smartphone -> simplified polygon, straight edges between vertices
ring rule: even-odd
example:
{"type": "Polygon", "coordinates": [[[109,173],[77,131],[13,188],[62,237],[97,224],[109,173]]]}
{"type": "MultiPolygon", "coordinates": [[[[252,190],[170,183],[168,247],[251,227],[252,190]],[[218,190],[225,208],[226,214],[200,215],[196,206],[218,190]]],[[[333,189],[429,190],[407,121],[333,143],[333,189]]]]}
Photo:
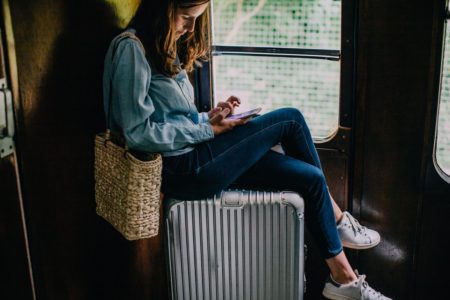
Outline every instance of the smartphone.
{"type": "Polygon", "coordinates": [[[227,119],[235,120],[236,119],[242,119],[255,116],[256,115],[263,109],[259,107],[242,113],[236,114],[230,115],[232,116],[227,117],[227,119]]]}

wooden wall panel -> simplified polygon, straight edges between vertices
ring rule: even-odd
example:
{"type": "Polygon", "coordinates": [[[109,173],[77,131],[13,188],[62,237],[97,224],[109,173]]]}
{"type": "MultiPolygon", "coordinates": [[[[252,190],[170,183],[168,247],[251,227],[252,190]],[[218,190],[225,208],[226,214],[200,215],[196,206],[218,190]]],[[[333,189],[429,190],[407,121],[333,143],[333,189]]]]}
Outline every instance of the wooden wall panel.
{"type": "Polygon", "coordinates": [[[430,50],[432,26],[432,5],[425,1],[387,1],[365,1],[360,1],[359,12],[357,78],[358,86],[357,91],[356,148],[357,152],[355,180],[361,189],[354,204],[363,223],[368,224],[381,233],[382,241],[379,246],[371,250],[359,251],[358,268],[361,272],[367,274],[369,283],[386,294],[396,299],[410,299],[412,295],[414,260],[414,247],[417,237],[417,225],[422,189],[421,172],[425,114],[428,99],[426,81],[430,66],[430,50]]]}
{"type": "Polygon", "coordinates": [[[68,1],[58,0],[16,0],[10,2],[16,43],[20,91],[21,115],[18,145],[22,162],[23,183],[26,214],[29,221],[29,232],[38,299],[52,300],[71,299],[95,300],[108,299],[163,299],[166,292],[165,280],[160,249],[161,241],[156,239],[133,242],[126,241],[95,213],[93,169],[93,139],[96,132],[105,129],[102,105],[102,83],[103,59],[110,41],[119,30],[114,26],[115,19],[105,2],[97,0],[68,1]]]}
{"type": "MultiPolygon", "coordinates": [[[[416,243],[414,279],[413,286],[413,299],[438,299],[447,297],[445,289],[436,289],[435,286],[446,286],[449,276],[445,266],[450,265],[450,257],[447,252],[450,246],[450,242],[446,237],[450,236],[450,227],[447,222],[450,209],[450,182],[449,177],[438,173],[434,158],[436,149],[434,148],[438,114],[439,109],[440,81],[443,76],[440,66],[443,61],[442,50],[445,44],[444,33],[444,22],[447,0],[433,1],[433,22],[432,41],[430,45],[431,52],[427,91],[430,100],[427,104],[424,143],[423,147],[424,151],[423,160],[422,179],[424,183],[424,189],[418,221],[419,235],[416,243]]],[[[449,30],[447,26],[447,35],[449,30]]]]}

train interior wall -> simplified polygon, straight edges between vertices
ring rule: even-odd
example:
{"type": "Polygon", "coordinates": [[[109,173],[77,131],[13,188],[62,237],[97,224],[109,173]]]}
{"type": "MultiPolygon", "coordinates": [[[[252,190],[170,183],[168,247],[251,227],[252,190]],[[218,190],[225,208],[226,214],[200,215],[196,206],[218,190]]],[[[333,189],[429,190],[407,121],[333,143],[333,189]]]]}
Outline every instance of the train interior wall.
{"type": "MultiPolygon", "coordinates": [[[[3,210],[1,215],[0,227],[8,229],[0,232],[1,247],[10,250],[2,252],[1,278],[11,278],[0,283],[1,299],[32,299],[33,292],[38,299],[166,299],[167,295],[161,237],[135,242],[125,241],[107,224],[95,214],[93,167],[93,140],[95,133],[104,129],[101,87],[103,59],[110,40],[119,30],[114,12],[105,1],[95,0],[13,0],[10,4],[15,43],[20,94],[15,100],[17,121],[17,157],[0,163],[0,172],[15,175],[1,178],[3,210]],[[17,184],[14,176],[20,178],[29,247],[25,241],[18,203],[17,184]],[[31,267],[27,265],[27,246],[31,257],[31,267]],[[34,280],[32,289],[30,271],[34,280]]],[[[429,167],[436,92],[436,79],[440,53],[438,48],[441,30],[436,20],[444,10],[444,1],[377,1],[359,0],[357,7],[357,50],[355,74],[355,100],[354,145],[349,156],[334,152],[320,151],[331,187],[341,205],[350,206],[362,222],[380,231],[383,240],[379,246],[371,250],[349,253],[352,261],[359,270],[369,275],[370,283],[395,299],[431,299],[429,295],[439,295],[449,277],[442,266],[450,265],[446,251],[450,227],[444,223],[449,209],[448,185],[428,183],[438,179],[429,167]],[[343,168],[349,168],[353,177],[351,191],[338,180],[343,168]]],[[[313,251],[312,258],[308,263],[308,299],[318,299],[326,270],[313,251]]],[[[133,5],[136,1],[124,1],[125,5],[133,5]]]]}

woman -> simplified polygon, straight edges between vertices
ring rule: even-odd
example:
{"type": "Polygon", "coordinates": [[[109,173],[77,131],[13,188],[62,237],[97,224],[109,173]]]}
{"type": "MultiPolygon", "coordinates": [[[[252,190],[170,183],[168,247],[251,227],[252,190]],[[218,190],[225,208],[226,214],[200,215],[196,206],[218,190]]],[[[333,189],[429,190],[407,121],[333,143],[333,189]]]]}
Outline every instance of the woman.
{"type": "Polygon", "coordinates": [[[247,187],[259,187],[294,190],[305,198],[307,226],[316,240],[331,273],[322,292],[328,299],[389,299],[369,287],[362,277],[353,271],[343,251],[342,245],[358,249],[365,249],[377,245],[380,240],[378,233],[362,226],[348,213],[340,210],[331,198],[309,130],[302,115],[298,110],[290,108],[277,110],[252,119],[230,120],[226,118],[240,102],[234,95],[207,113],[199,113],[193,103],[193,88],[185,73],[192,70],[195,62],[206,58],[208,47],[206,30],[208,21],[207,10],[210,0],[163,0],[159,1],[143,1],[127,33],[116,37],[112,42],[105,59],[104,88],[105,112],[108,118],[111,111],[112,130],[123,132],[130,149],[147,152],[161,152],[163,156],[163,192],[168,196],[185,199],[196,199],[211,195],[233,183],[247,187]],[[272,151],[272,147],[278,143],[282,145],[285,155],[272,151]]]}

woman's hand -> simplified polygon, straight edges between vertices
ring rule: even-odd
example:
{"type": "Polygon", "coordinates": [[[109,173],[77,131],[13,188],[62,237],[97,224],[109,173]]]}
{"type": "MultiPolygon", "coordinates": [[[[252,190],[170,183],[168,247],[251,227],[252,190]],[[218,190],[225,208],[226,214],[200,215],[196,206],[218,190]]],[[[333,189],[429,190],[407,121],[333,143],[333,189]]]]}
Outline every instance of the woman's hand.
{"type": "Polygon", "coordinates": [[[225,118],[230,114],[230,110],[229,108],[225,108],[218,113],[209,120],[215,136],[219,135],[223,133],[231,130],[236,126],[242,125],[248,122],[248,121],[252,118],[250,117],[243,119],[237,119],[229,120],[225,118]]]}
{"type": "Polygon", "coordinates": [[[222,111],[227,108],[229,109],[229,115],[233,114],[234,110],[234,108],[239,106],[241,102],[239,98],[235,96],[230,96],[225,102],[221,101],[222,102],[218,102],[217,107],[208,112],[208,115],[210,119],[212,118],[222,111]]]}

